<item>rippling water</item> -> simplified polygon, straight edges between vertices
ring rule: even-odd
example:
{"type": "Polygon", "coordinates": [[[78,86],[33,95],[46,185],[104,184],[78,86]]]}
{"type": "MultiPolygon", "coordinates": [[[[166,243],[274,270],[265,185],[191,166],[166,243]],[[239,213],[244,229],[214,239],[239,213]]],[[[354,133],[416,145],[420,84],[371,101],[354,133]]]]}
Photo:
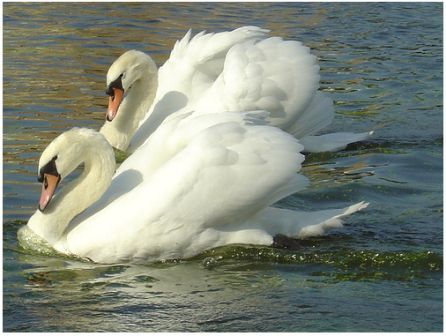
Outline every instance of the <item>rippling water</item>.
{"type": "Polygon", "coordinates": [[[442,68],[442,3],[219,3],[4,3],[3,8],[4,63],[3,70],[3,292],[3,327],[5,331],[441,331],[443,324],[443,247],[442,68]],[[98,129],[103,122],[107,100],[104,94],[106,68],[125,50],[133,48],[148,52],[161,66],[175,42],[191,27],[194,31],[222,31],[248,24],[271,28],[272,34],[302,41],[320,58],[322,89],[330,93],[336,104],[336,119],[327,131],[376,131],[374,138],[340,153],[309,155],[303,170],[312,182],[312,187],[280,202],[281,207],[305,209],[335,208],[365,199],[371,203],[368,209],[351,217],[344,228],[325,237],[306,241],[279,242],[275,247],[230,246],[209,251],[192,259],[142,265],[96,265],[51,255],[34,254],[17,247],[16,233],[35,210],[39,191],[36,175],[37,161],[42,150],[59,133],[74,126],[85,126],[98,129]]]}

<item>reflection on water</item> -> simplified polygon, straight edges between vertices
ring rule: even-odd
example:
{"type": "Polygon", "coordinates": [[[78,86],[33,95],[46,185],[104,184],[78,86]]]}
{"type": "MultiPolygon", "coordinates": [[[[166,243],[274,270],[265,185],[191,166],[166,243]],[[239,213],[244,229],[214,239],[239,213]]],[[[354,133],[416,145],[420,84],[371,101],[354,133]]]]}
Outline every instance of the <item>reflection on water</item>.
{"type": "Polygon", "coordinates": [[[5,331],[437,331],[442,329],[442,161],[442,66],[442,3],[259,3],[88,3],[4,3],[3,125],[4,307],[3,319],[5,331]],[[307,155],[303,172],[311,180],[311,187],[280,202],[280,207],[308,210],[341,207],[361,199],[371,203],[367,211],[356,214],[346,222],[345,227],[327,237],[309,241],[278,239],[274,248],[232,246],[213,250],[191,259],[145,265],[98,265],[53,255],[36,255],[16,245],[16,232],[35,210],[40,188],[36,180],[36,168],[40,153],[55,136],[76,125],[98,129],[103,122],[107,101],[104,93],[106,70],[115,58],[130,48],[149,52],[159,66],[166,60],[173,45],[190,27],[195,31],[222,31],[248,24],[270,29],[272,34],[302,41],[319,57],[321,68],[321,89],[330,93],[336,104],[336,119],[326,132],[376,130],[372,141],[351,146],[344,152],[307,155]]]}
{"type": "MultiPolygon", "coordinates": [[[[143,265],[98,265],[60,258],[44,257],[21,252],[17,255],[21,266],[17,270],[6,260],[5,266],[16,283],[5,290],[5,299],[20,302],[20,306],[32,319],[28,330],[137,331],[175,331],[224,330],[228,328],[238,330],[288,330],[286,322],[287,311],[305,315],[299,320],[314,319],[323,311],[335,318],[335,311],[318,303],[326,295],[338,290],[345,291],[344,284],[347,280],[351,286],[361,282],[361,290],[349,304],[357,304],[373,295],[372,307],[385,297],[385,293],[372,295],[375,286],[382,281],[391,281],[408,286],[430,286],[432,280],[441,278],[442,256],[430,252],[386,253],[361,251],[353,252],[348,250],[336,251],[340,244],[324,238],[306,243],[305,251],[233,246],[219,248],[189,260],[143,265]],[[258,318],[283,322],[283,325],[254,324],[258,318]]],[[[326,323],[321,322],[320,328],[330,328],[326,323]]],[[[16,322],[6,319],[12,328],[16,322]]],[[[390,321],[398,317],[390,314],[390,321]]]]}

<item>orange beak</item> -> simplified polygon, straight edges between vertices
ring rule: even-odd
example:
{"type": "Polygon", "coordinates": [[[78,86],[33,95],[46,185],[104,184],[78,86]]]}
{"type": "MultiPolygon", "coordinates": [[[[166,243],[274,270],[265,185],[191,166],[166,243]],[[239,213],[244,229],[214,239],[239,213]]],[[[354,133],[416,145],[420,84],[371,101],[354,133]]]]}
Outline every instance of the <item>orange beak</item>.
{"type": "Polygon", "coordinates": [[[58,185],[60,181],[60,175],[55,176],[55,175],[48,174],[44,174],[44,177],[42,185],[42,189],[40,198],[39,203],[39,209],[42,213],[43,212],[49,203],[53,196],[58,185]]]}
{"type": "Polygon", "coordinates": [[[117,88],[113,88],[113,95],[109,97],[109,101],[108,108],[106,115],[106,120],[111,122],[116,116],[118,110],[121,103],[123,99],[124,91],[121,89],[117,88]]]}

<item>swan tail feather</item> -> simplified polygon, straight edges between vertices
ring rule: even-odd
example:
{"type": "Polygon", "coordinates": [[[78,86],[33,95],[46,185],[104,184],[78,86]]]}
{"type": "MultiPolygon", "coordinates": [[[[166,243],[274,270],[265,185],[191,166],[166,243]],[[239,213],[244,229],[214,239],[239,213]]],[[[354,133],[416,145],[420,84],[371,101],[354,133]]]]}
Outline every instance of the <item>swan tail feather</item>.
{"type": "Polygon", "coordinates": [[[269,234],[273,235],[281,234],[290,237],[302,239],[312,237],[324,235],[330,230],[335,228],[339,228],[343,226],[342,220],[346,217],[365,208],[370,204],[365,202],[359,202],[348,207],[340,209],[334,209],[315,211],[311,212],[305,211],[299,211],[269,207],[257,214],[256,219],[260,224],[269,234]]]}
{"type": "Polygon", "coordinates": [[[360,202],[342,209],[334,209],[310,212],[289,210],[270,207],[261,211],[253,218],[246,222],[242,225],[226,226],[224,231],[211,229],[216,238],[216,242],[215,246],[230,244],[244,244],[267,245],[272,245],[276,235],[284,235],[288,237],[302,239],[324,235],[329,231],[336,228],[341,228],[343,224],[342,220],[348,216],[367,207],[369,203],[360,202]]]}
{"type": "Polygon", "coordinates": [[[316,92],[309,105],[302,114],[298,116],[298,117],[290,127],[285,130],[299,139],[300,139],[306,136],[317,132],[330,124],[334,117],[334,110],[333,101],[326,95],[321,92],[316,92]]]}
{"type": "Polygon", "coordinates": [[[348,144],[366,140],[373,135],[374,131],[367,132],[359,133],[343,132],[333,133],[316,136],[306,136],[300,139],[300,142],[303,144],[305,152],[311,152],[315,153],[320,152],[332,152],[342,150],[346,148],[348,144]]]}

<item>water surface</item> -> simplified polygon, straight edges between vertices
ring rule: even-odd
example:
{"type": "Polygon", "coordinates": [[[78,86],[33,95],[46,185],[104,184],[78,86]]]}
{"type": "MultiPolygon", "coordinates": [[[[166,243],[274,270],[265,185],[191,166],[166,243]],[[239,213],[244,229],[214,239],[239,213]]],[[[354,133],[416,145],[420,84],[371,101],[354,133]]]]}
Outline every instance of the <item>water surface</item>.
{"type": "Polygon", "coordinates": [[[442,72],[443,66],[442,3],[434,3],[195,3],[4,3],[3,8],[4,63],[3,68],[3,327],[5,331],[393,331],[441,331],[443,324],[443,243],[442,72]],[[302,41],[320,58],[322,88],[336,101],[336,118],[325,132],[377,130],[373,139],[336,154],[308,155],[303,171],[313,183],[307,190],[282,200],[279,207],[313,210],[341,207],[363,200],[370,202],[369,208],[350,217],[343,228],[326,237],[274,247],[232,246],[213,250],[191,259],[140,265],[97,265],[56,256],[31,253],[17,246],[16,233],[35,210],[40,189],[35,177],[39,154],[55,136],[76,125],[98,129],[104,121],[107,99],[104,94],[106,69],[123,51],[134,48],[149,53],[160,66],[166,59],[175,41],[191,27],[193,32],[229,30],[244,25],[257,25],[271,30],[271,34],[302,41]]]}

